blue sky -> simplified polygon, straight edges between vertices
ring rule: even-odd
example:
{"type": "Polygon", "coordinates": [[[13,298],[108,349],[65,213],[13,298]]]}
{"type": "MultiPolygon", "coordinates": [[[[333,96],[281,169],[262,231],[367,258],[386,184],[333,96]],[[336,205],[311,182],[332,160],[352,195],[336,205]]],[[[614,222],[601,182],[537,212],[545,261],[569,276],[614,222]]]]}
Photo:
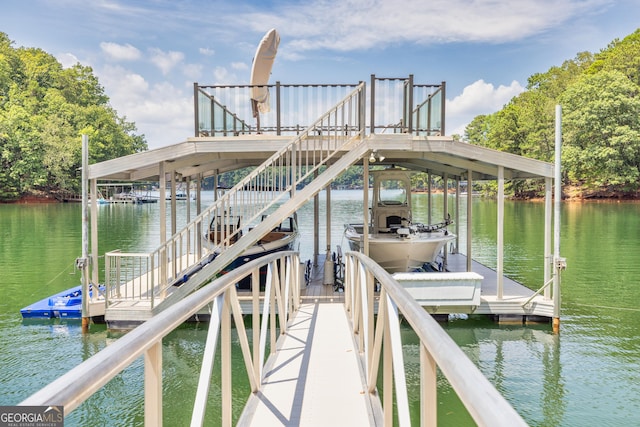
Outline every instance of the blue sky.
{"type": "Polygon", "coordinates": [[[466,124],[477,115],[495,112],[526,87],[528,77],[557,65],[583,51],[598,52],[616,38],[623,38],[640,27],[640,2],[632,0],[312,0],[301,2],[286,0],[246,0],[224,1],[188,0],[3,0],[0,12],[0,28],[14,43],[14,47],[38,47],[54,55],[66,67],[78,62],[93,68],[118,114],[136,123],[139,133],[144,133],[151,149],[183,141],[193,133],[193,82],[204,84],[249,84],[251,62],[258,43],[269,29],[276,28],[282,38],[271,78],[284,84],[303,83],[356,83],[374,74],[381,77],[403,77],[413,73],[416,82],[421,84],[447,82],[447,134],[462,133],[466,124]]]}

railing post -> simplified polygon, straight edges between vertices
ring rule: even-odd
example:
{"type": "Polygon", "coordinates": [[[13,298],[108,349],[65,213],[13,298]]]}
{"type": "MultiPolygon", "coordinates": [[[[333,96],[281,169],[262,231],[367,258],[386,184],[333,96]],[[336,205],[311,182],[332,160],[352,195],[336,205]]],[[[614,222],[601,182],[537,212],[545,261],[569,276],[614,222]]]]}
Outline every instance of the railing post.
{"type": "Polygon", "coordinates": [[[420,373],[421,385],[420,396],[421,400],[420,409],[421,407],[420,422],[421,426],[426,427],[433,427],[437,426],[437,373],[435,360],[428,352],[424,343],[420,343],[420,373]]]}
{"type": "Polygon", "coordinates": [[[145,403],[144,407],[145,417],[145,426],[154,427],[162,427],[162,339],[155,343],[145,352],[144,361],[144,375],[145,403]]]}
{"type": "Polygon", "coordinates": [[[198,83],[194,81],[193,85],[194,91],[194,136],[197,137],[199,136],[199,96],[198,94],[199,90],[198,83]]]}
{"type": "Polygon", "coordinates": [[[222,426],[232,426],[232,377],[231,354],[231,320],[229,291],[226,290],[224,300],[221,319],[221,388],[222,400],[221,408],[222,416],[222,426]]]}

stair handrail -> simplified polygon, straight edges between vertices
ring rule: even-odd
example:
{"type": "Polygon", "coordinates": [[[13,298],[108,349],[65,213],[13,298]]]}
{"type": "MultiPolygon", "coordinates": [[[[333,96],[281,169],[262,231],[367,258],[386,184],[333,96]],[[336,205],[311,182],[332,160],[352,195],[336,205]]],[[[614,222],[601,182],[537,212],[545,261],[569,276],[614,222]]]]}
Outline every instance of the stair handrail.
{"type": "Polygon", "coordinates": [[[280,149],[233,187],[222,195],[208,208],[193,219],[188,224],[153,251],[141,258],[141,254],[109,253],[105,254],[105,268],[109,271],[111,265],[117,266],[112,274],[107,273],[107,286],[111,291],[107,301],[115,301],[122,297],[114,290],[125,283],[120,276],[125,273],[129,277],[144,277],[145,283],[137,287],[144,289],[138,294],[143,294],[153,301],[162,300],[172,286],[188,279],[190,273],[213,255],[236,242],[241,235],[242,229],[256,222],[289,193],[294,194],[297,187],[347,146],[356,137],[361,137],[364,129],[363,108],[366,85],[362,82],[358,86],[301,133],[280,149]],[[117,263],[110,260],[110,256],[117,256],[117,263]],[[209,231],[214,220],[216,229],[209,231]],[[138,269],[134,275],[131,269],[138,269]]]}

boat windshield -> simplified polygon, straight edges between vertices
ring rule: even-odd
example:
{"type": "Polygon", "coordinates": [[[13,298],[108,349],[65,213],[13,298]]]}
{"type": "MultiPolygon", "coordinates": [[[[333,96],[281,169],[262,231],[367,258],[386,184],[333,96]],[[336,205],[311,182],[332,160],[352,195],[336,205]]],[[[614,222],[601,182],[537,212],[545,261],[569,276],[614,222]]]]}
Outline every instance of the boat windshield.
{"type": "Polygon", "coordinates": [[[385,179],[380,181],[378,198],[380,205],[407,205],[408,192],[405,183],[405,181],[396,179],[385,179]]]}

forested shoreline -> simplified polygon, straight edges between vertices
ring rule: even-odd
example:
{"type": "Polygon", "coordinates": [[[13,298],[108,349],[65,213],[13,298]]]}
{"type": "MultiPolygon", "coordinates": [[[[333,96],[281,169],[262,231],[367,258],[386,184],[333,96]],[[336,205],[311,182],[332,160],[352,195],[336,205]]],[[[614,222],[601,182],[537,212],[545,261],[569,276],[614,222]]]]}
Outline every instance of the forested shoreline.
{"type": "MultiPolygon", "coordinates": [[[[568,189],[566,196],[579,199],[605,198],[637,199],[640,195],[640,29],[621,40],[615,40],[598,53],[580,52],[574,58],[529,78],[526,90],[494,114],[476,116],[459,139],[469,143],[545,161],[554,161],[555,106],[559,104],[563,110],[563,186],[568,189]]],[[[81,165],[81,134],[87,134],[92,142],[89,155],[91,164],[149,149],[144,136],[138,134],[135,124],[120,116],[109,104],[109,99],[91,68],[78,64],[66,69],[51,55],[38,48],[15,48],[7,35],[0,31],[0,202],[47,200],[62,192],[78,192],[80,185],[78,171],[81,165]]],[[[508,182],[507,191],[512,198],[529,199],[539,197],[543,191],[541,180],[508,182]]],[[[362,188],[362,169],[354,166],[333,183],[334,188],[362,188]]],[[[495,182],[478,183],[476,189],[489,196],[495,192],[495,182]]],[[[416,173],[413,184],[418,191],[426,187],[426,173],[416,173]]],[[[222,182],[229,186],[237,182],[240,171],[227,173],[222,182]]]]}
{"type": "Polygon", "coordinates": [[[0,201],[6,202],[38,198],[47,199],[62,191],[79,192],[80,187],[79,170],[81,166],[81,134],[87,134],[92,142],[89,155],[91,164],[145,150],[147,145],[144,135],[137,135],[135,125],[122,117],[110,106],[109,99],[91,68],[78,64],[65,69],[55,57],[37,48],[14,48],[13,43],[5,33],[0,32],[0,201]]]}
{"type": "MultiPolygon", "coordinates": [[[[555,106],[561,104],[563,138],[562,161],[564,186],[573,188],[572,195],[579,198],[638,198],[640,182],[640,29],[621,40],[616,40],[597,54],[583,52],[544,73],[533,74],[528,81],[527,90],[514,98],[495,114],[477,116],[466,128],[464,139],[470,143],[545,161],[554,161],[555,106]]],[[[532,182],[512,183],[514,194],[534,194],[540,191],[532,182]]]]}

